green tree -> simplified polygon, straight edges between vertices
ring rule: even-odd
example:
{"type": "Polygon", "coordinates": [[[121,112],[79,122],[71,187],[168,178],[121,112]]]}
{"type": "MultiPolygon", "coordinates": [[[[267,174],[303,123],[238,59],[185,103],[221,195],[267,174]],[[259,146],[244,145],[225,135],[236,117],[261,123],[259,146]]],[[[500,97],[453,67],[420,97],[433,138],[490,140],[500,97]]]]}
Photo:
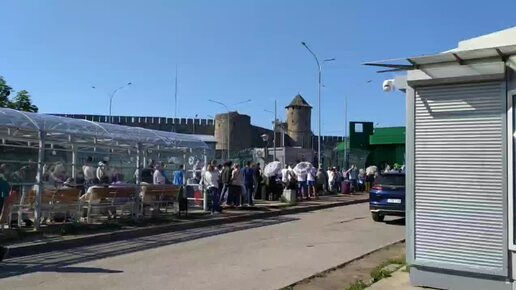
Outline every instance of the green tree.
{"type": "Polygon", "coordinates": [[[6,82],[2,76],[0,76],[0,107],[11,107],[11,102],[9,99],[9,97],[12,91],[12,87],[8,86],[6,82]]]}
{"type": "Polygon", "coordinates": [[[6,108],[10,108],[22,111],[33,112],[38,112],[38,107],[32,104],[31,98],[29,92],[25,90],[18,91],[15,97],[12,99],[8,98],[14,90],[9,86],[2,76],[0,76],[0,107],[6,108]]]}
{"type": "Polygon", "coordinates": [[[32,104],[31,98],[29,92],[25,90],[20,90],[17,94],[14,99],[11,103],[11,107],[14,109],[22,111],[31,112],[38,112],[38,108],[37,106],[32,104]]]}

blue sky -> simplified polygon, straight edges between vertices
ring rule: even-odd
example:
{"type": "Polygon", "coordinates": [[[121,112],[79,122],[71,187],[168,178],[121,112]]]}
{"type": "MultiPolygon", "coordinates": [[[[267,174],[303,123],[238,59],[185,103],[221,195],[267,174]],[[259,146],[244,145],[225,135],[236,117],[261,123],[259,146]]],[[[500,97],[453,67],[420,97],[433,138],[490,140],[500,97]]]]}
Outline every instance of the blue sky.
{"type": "MultiPolygon", "coordinates": [[[[348,98],[349,120],[372,121],[382,126],[404,125],[405,119],[404,97],[401,93],[387,94],[382,92],[381,83],[393,74],[376,74],[374,68],[361,66],[361,62],[434,53],[456,47],[458,41],[513,26],[516,1],[497,1],[497,5],[486,5],[485,1],[422,1],[280,0],[241,1],[233,0],[159,0],[135,1],[127,0],[51,1],[25,0],[0,2],[2,42],[0,46],[0,73],[15,90],[27,89],[43,113],[75,113],[108,114],[108,92],[128,82],[133,82],[132,86],[120,91],[113,103],[113,115],[172,116],[174,112],[174,78],[176,64],[179,70],[178,117],[186,117],[215,115],[223,107],[207,102],[211,98],[231,104],[252,98],[251,103],[235,107],[239,112],[251,115],[253,124],[269,127],[273,117],[263,109],[273,110],[274,99],[278,101],[279,112],[283,115],[283,108],[299,91],[316,109],[317,77],[315,62],[299,42],[306,41],[321,58],[337,58],[334,62],[326,64],[323,70],[323,135],[340,135],[344,133],[344,98],[348,98]]],[[[316,128],[315,110],[312,127],[316,128]]]]}

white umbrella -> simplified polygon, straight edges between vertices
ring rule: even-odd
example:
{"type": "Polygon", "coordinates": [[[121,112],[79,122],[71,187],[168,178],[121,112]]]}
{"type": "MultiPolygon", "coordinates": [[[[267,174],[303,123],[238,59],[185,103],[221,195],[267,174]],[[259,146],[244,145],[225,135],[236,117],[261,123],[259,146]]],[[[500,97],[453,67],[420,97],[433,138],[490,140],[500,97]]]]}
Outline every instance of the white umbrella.
{"type": "Polygon", "coordinates": [[[264,175],[267,177],[272,177],[278,175],[281,170],[281,163],[278,161],[274,161],[267,164],[264,169],[264,175]]]}
{"type": "Polygon", "coordinates": [[[374,175],[377,171],[377,167],[375,166],[370,166],[366,168],[366,174],[369,175],[374,175]]]}
{"type": "Polygon", "coordinates": [[[293,168],[293,172],[294,171],[296,175],[305,174],[307,174],[312,167],[313,167],[311,163],[309,162],[300,162],[293,168]]]}

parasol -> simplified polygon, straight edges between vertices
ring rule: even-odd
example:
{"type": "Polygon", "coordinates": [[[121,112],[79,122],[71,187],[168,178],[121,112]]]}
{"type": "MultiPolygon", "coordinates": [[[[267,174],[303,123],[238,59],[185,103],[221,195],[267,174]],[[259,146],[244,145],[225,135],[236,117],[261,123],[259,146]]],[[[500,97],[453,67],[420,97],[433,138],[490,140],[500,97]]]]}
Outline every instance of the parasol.
{"type": "Polygon", "coordinates": [[[281,163],[278,161],[274,161],[267,164],[264,169],[264,175],[267,177],[271,177],[275,176],[279,174],[282,168],[281,167],[281,163]]]}
{"type": "Polygon", "coordinates": [[[300,162],[293,168],[293,172],[294,171],[296,175],[304,174],[308,174],[309,170],[314,167],[312,165],[310,162],[300,162]]]}

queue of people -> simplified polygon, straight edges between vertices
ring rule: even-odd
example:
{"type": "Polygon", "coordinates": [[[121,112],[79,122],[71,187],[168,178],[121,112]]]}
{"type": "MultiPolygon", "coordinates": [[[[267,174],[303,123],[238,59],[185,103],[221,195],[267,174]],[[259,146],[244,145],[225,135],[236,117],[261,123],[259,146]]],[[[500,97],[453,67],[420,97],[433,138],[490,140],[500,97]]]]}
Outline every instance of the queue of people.
{"type": "Polygon", "coordinates": [[[202,176],[200,184],[203,185],[209,196],[211,210],[213,214],[220,213],[224,207],[253,206],[255,197],[261,185],[262,177],[260,166],[251,162],[246,162],[245,167],[242,169],[239,164],[234,164],[229,160],[220,165],[214,160],[207,165],[202,171],[202,176]]]}
{"type": "Polygon", "coordinates": [[[284,189],[296,189],[298,198],[305,199],[317,198],[319,194],[328,193],[355,192],[369,190],[374,180],[376,174],[376,166],[374,166],[375,170],[366,171],[363,169],[359,169],[353,164],[348,170],[341,170],[340,167],[329,167],[326,171],[321,168],[312,167],[307,170],[301,170],[296,174],[293,169],[295,165],[287,165],[279,171],[276,179],[282,183],[284,189]],[[350,188],[342,188],[344,186],[348,187],[350,188]]]}
{"type": "MultiPolygon", "coordinates": [[[[173,179],[170,181],[165,172],[165,167],[163,163],[150,160],[146,167],[136,171],[132,180],[124,180],[124,175],[115,168],[111,168],[107,159],[101,160],[96,164],[90,155],[85,160],[81,168],[77,170],[75,178],[71,177],[64,163],[60,161],[53,163],[47,163],[43,165],[42,175],[41,180],[46,188],[53,188],[70,187],[81,188],[84,195],[91,186],[110,186],[127,184],[136,182],[138,172],[140,172],[140,181],[144,184],[173,184],[181,186],[184,185],[185,179],[184,166],[180,165],[178,169],[173,172],[173,179]]],[[[23,187],[30,187],[37,182],[37,163],[29,160],[28,164],[21,166],[16,170],[10,170],[10,166],[6,164],[0,164],[0,209],[1,211],[3,202],[9,195],[11,191],[21,193],[23,187]]]]}

